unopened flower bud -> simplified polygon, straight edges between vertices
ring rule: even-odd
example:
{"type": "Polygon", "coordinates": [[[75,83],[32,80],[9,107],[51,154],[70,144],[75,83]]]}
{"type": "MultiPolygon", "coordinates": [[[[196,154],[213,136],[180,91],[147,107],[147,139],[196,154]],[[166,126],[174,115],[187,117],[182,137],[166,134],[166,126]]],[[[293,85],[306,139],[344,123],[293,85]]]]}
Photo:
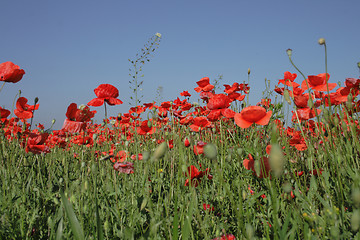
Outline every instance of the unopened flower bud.
{"type": "Polygon", "coordinates": [[[149,159],[150,155],[149,151],[145,151],[143,152],[142,153],[143,161],[147,161],[149,159]]]}
{"type": "Polygon", "coordinates": [[[250,68],[248,68],[248,74],[249,76],[251,71],[250,68]]]}
{"type": "Polygon", "coordinates": [[[148,120],[147,125],[150,129],[152,127],[152,123],[153,122],[149,121],[148,120]]]}
{"type": "Polygon", "coordinates": [[[93,139],[95,142],[98,137],[98,134],[93,134],[92,139],[93,137],[93,139]]]}
{"type": "Polygon", "coordinates": [[[159,38],[161,38],[162,34],[158,33],[156,33],[155,36],[159,38]]]}
{"type": "Polygon", "coordinates": [[[286,101],[289,105],[291,105],[291,101],[289,91],[286,89],[285,88],[283,95],[284,93],[284,97],[286,101]]]}
{"type": "Polygon", "coordinates": [[[269,160],[272,171],[273,169],[274,174],[276,177],[280,177],[283,172],[284,166],[284,160],[282,151],[279,145],[277,144],[275,144],[271,146],[270,156],[269,160]]]}
{"type": "Polygon", "coordinates": [[[215,144],[209,143],[204,146],[204,152],[205,156],[212,160],[215,160],[217,156],[217,149],[215,144]]]}
{"type": "Polygon", "coordinates": [[[285,193],[290,193],[292,189],[292,187],[290,183],[289,182],[285,182],[287,183],[284,183],[282,187],[285,193]]]}
{"type": "Polygon", "coordinates": [[[34,100],[34,101],[36,105],[39,100],[38,96],[37,98],[36,96],[34,100]]]}
{"type": "Polygon", "coordinates": [[[360,62],[358,62],[357,65],[360,70],[360,62]]]}
{"type": "Polygon", "coordinates": [[[292,55],[292,49],[287,49],[286,52],[289,57],[293,56],[292,55]]]}
{"type": "Polygon", "coordinates": [[[52,125],[54,125],[56,121],[56,119],[53,119],[52,121],[52,125]]]}
{"type": "Polygon", "coordinates": [[[318,41],[319,45],[324,45],[325,43],[325,39],[324,38],[320,38],[318,41]]]}
{"type": "Polygon", "coordinates": [[[153,155],[155,159],[158,159],[164,156],[168,148],[168,146],[166,142],[162,142],[155,150],[154,155],[153,155]]]}
{"type": "Polygon", "coordinates": [[[360,214],[359,209],[356,209],[353,213],[352,217],[351,218],[351,227],[353,231],[357,231],[359,229],[360,223],[360,214]]]}
{"type": "Polygon", "coordinates": [[[360,207],[360,189],[358,188],[354,189],[353,189],[352,193],[352,197],[355,207],[358,207],[356,208],[360,207]]]}

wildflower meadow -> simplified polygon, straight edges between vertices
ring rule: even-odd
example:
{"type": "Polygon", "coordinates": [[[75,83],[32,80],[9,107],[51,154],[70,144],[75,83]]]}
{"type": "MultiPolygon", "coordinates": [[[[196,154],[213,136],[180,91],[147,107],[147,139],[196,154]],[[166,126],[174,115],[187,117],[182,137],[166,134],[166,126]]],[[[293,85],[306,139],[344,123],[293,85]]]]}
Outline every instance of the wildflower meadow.
{"type": "MultiPolygon", "coordinates": [[[[128,59],[132,67],[130,86],[133,107],[115,116],[107,116],[108,108],[115,108],[126,100],[119,95],[118,87],[102,82],[89,95],[89,102],[85,105],[70,102],[64,113],[63,126],[60,130],[47,129],[41,124],[33,124],[33,119],[41,105],[38,99],[29,99],[20,93],[15,97],[14,106],[0,106],[0,239],[222,239],[358,239],[360,223],[360,146],[359,101],[360,79],[354,75],[344,79],[333,79],[328,71],[325,39],[320,39],[318,43],[325,51],[325,67],[313,75],[304,76],[290,48],[286,51],[289,58],[289,69],[285,69],[274,89],[268,84],[257,104],[249,104],[249,95],[253,87],[249,68],[247,80],[222,84],[205,76],[194,83],[194,89],[181,89],[179,95],[166,101],[142,103],[141,98],[141,66],[146,63],[159,44],[161,35],[157,34],[134,60],[128,59]],[[196,93],[199,100],[196,104],[190,101],[190,90],[196,93]],[[95,115],[103,117],[103,121],[97,124],[93,119],[95,115]]],[[[26,77],[26,72],[12,61],[0,63],[1,92],[26,77]]]]}

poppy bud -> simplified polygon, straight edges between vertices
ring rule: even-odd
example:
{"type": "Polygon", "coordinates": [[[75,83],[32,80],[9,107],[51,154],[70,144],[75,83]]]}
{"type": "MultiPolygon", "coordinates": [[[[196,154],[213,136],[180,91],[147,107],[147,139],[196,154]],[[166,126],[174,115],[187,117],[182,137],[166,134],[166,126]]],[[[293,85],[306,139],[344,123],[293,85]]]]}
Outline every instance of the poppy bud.
{"type": "Polygon", "coordinates": [[[52,125],[54,125],[56,121],[56,119],[53,119],[52,121],[52,125]]]}
{"type": "Polygon", "coordinates": [[[158,159],[164,156],[167,150],[168,146],[166,142],[162,142],[155,150],[154,155],[153,155],[155,159],[158,159]]]}
{"type": "Polygon", "coordinates": [[[286,52],[289,57],[293,56],[292,55],[292,49],[287,49],[286,52]]]}
{"type": "Polygon", "coordinates": [[[38,96],[37,98],[36,96],[34,100],[34,101],[36,105],[39,100],[38,96]]]}
{"type": "Polygon", "coordinates": [[[271,169],[273,170],[274,174],[276,177],[280,177],[283,171],[284,166],[284,162],[282,150],[278,144],[273,144],[275,145],[272,145],[270,153],[270,161],[271,169]]]}
{"type": "Polygon", "coordinates": [[[318,41],[319,45],[324,45],[325,43],[325,39],[324,38],[320,38],[318,41]]]}
{"type": "Polygon", "coordinates": [[[204,146],[204,152],[205,156],[212,160],[215,160],[217,156],[217,149],[215,144],[209,143],[204,146]]]}
{"type": "Polygon", "coordinates": [[[313,101],[310,97],[308,100],[308,106],[311,108],[315,107],[314,106],[313,101]]]}
{"type": "Polygon", "coordinates": [[[187,136],[184,140],[184,143],[185,147],[189,147],[190,145],[190,141],[188,137],[187,136]]]}
{"type": "Polygon", "coordinates": [[[285,193],[290,193],[292,191],[292,187],[290,183],[286,182],[287,183],[284,183],[282,187],[285,193]]]}
{"type": "Polygon", "coordinates": [[[93,134],[93,137],[92,137],[95,142],[98,136],[98,134],[93,134]]]}
{"type": "Polygon", "coordinates": [[[145,152],[142,152],[143,161],[147,161],[149,159],[150,155],[151,154],[147,151],[143,151],[145,152]]]}
{"type": "Polygon", "coordinates": [[[107,233],[108,232],[110,228],[109,227],[109,222],[107,219],[104,223],[104,231],[107,233]]]}
{"type": "Polygon", "coordinates": [[[149,121],[148,120],[147,125],[150,129],[152,127],[152,123],[153,122],[149,121]]]}
{"type": "Polygon", "coordinates": [[[353,189],[352,193],[352,197],[355,207],[357,207],[357,209],[360,205],[360,189],[358,188],[354,189],[353,189]]]}
{"type": "Polygon", "coordinates": [[[247,240],[248,239],[253,239],[254,237],[254,229],[252,225],[248,223],[247,223],[245,227],[246,229],[247,240]]]}
{"type": "Polygon", "coordinates": [[[358,62],[357,65],[360,70],[360,62],[358,62]]]}
{"type": "Polygon", "coordinates": [[[250,68],[248,68],[248,74],[249,76],[251,71],[250,68]]]}
{"type": "Polygon", "coordinates": [[[353,231],[357,231],[359,229],[360,223],[360,213],[359,209],[356,209],[353,213],[352,217],[351,218],[351,227],[353,231]]]}
{"type": "Polygon", "coordinates": [[[290,97],[289,92],[286,88],[284,91],[284,97],[286,101],[287,101],[289,105],[291,105],[291,101],[290,97]]]}

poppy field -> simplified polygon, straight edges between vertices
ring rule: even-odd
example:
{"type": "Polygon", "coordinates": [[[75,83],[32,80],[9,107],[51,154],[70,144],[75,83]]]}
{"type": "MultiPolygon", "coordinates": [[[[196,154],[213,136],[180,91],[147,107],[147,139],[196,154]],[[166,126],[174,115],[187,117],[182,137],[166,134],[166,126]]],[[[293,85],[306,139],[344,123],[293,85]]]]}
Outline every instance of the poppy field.
{"type": "MultiPolygon", "coordinates": [[[[355,239],[359,238],[360,216],[360,148],[359,101],[360,79],[356,77],[332,80],[327,70],[306,77],[293,62],[292,49],[287,49],[288,59],[297,72],[285,70],[274,89],[267,89],[266,94],[252,106],[248,98],[252,87],[251,82],[213,83],[207,76],[194,83],[194,89],[181,90],[178,97],[161,102],[141,103],[136,95],[136,104],[127,111],[114,116],[107,116],[107,108],[115,108],[123,102],[117,87],[101,82],[90,95],[87,105],[69,104],[64,114],[64,123],[60,130],[47,129],[41,124],[33,124],[33,116],[41,106],[37,99],[31,100],[19,94],[13,106],[0,106],[0,239],[229,239],[355,239]],[[103,123],[94,123],[93,117],[105,111],[103,123]],[[191,90],[200,98],[198,103],[190,103],[191,90]]],[[[1,90],[26,78],[25,70],[11,61],[0,63],[1,90]]],[[[326,48],[325,39],[320,39],[318,43],[326,48]]]]}

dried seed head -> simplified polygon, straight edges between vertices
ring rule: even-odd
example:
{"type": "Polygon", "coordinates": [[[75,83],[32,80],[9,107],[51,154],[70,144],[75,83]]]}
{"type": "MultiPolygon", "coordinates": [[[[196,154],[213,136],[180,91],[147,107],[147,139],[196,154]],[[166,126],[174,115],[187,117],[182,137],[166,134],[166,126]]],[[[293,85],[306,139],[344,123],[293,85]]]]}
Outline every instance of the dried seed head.
{"type": "Polygon", "coordinates": [[[325,43],[325,39],[324,38],[320,38],[318,41],[319,45],[324,45],[325,43]]]}

